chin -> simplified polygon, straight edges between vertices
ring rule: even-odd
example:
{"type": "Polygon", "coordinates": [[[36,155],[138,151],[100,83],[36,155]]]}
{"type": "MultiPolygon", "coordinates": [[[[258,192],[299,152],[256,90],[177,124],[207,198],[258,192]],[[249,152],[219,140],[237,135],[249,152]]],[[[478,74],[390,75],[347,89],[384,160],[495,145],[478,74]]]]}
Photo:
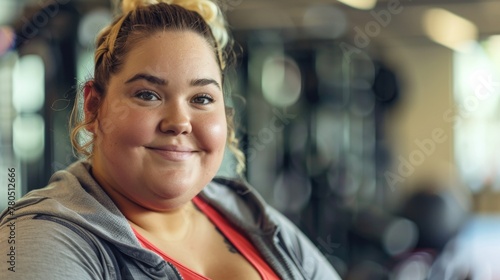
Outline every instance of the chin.
{"type": "Polygon", "coordinates": [[[163,212],[171,211],[181,207],[190,201],[197,193],[193,195],[187,192],[176,196],[167,197],[163,198],[158,197],[152,201],[147,201],[143,207],[147,208],[154,211],[163,212]]]}
{"type": "Polygon", "coordinates": [[[153,194],[161,200],[174,200],[187,197],[190,199],[198,194],[204,186],[195,185],[195,182],[186,182],[187,180],[182,181],[184,182],[175,182],[169,181],[167,185],[163,184],[155,187],[150,188],[153,194]]]}

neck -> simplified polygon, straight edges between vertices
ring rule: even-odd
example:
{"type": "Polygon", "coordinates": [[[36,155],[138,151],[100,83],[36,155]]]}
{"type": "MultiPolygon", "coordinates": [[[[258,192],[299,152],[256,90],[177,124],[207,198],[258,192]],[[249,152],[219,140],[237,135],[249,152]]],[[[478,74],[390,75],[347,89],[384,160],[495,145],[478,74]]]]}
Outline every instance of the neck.
{"type": "Polygon", "coordinates": [[[187,237],[193,226],[194,220],[194,206],[191,201],[175,210],[164,212],[157,212],[148,210],[141,207],[128,207],[125,209],[121,210],[122,212],[129,221],[132,227],[140,233],[150,235],[161,236],[164,241],[179,241],[187,237]]]}
{"type": "Polygon", "coordinates": [[[126,217],[133,228],[141,234],[150,236],[152,235],[161,236],[164,241],[177,241],[186,237],[193,226],[196,209],[193,203],[190,201],[174,209],[162,210],[151,209],[142,204],[138,203],[111,187],[106,181],[99,178],[98,174],[92,174],[104,190],[110,197],[121,212],[126,217]]]}

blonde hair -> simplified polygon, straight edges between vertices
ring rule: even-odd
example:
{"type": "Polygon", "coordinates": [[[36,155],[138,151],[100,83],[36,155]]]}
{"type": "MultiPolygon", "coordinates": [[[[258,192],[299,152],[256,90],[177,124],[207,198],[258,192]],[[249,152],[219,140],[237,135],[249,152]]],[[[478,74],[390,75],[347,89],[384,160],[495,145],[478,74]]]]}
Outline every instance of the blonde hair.
{"type": "MultiPolygon", "coordinates": [[[[98,34],[96,42],[96,49],[94,57],[94,77],[91,83],[93,88],[100,97],[98,102],[102,102],[111,75],[119,72],[126,54],[137,42],[157,32],[166,30],[193,31],[204,37],[213,49],[222,74],[224,84],[224,73],[232,57],[231,43],[224,18],[220,9],[215,3],[209,0],[122,0],[121,5],[121,14],[108,26],[98,34]]],[[[73,147],[80,156],[87,157],[92,157],[92,149],[95,139],[93,135],[87,131],[86,127],[96,121],[100,103],[95,105],[95,109],[90,116],[84,117],[81,105],[76,98],[70,120],[71,132],[70,136],[73,147]],[[89,139],[84,139],[80,137],[85,136],[89,139]]],[[[228,147],[235,156],[238,163],[236,169],[237,173],[241,175],[245,167],[245,156],[238,146],[239,142],[236,136],[233,112],[230,108],[226,108],[226,115],[228,132],[227,139],[228,147]]],[[[227,90],[225,86],[225,94],[227,97],[227,90]]]]}

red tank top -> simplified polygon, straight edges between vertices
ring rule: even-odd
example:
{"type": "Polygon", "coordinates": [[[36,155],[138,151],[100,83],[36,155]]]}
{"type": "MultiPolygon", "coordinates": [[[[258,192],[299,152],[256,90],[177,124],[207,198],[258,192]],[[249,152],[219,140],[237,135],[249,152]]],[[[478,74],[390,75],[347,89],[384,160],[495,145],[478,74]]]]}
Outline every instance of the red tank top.
{"type": "MultiPolygon", "coordinates": [[[[240,233],[218,212],[212,207],[200,198],[194,197],[193,202],[212,222],[244,257],[249,261],[258,272],[263,280],[275,280],[280,279],[273,270],[264,260],[254,246],[240,233]]],[[[161,256],[165,260],[173,264],[177,268],[184,279],[189,280],[208,280],[210,279],[188,268],[170,257],[147,240],[134,229],[132,228],[136,236],[143,247],[153,251],[161,256]]]]}

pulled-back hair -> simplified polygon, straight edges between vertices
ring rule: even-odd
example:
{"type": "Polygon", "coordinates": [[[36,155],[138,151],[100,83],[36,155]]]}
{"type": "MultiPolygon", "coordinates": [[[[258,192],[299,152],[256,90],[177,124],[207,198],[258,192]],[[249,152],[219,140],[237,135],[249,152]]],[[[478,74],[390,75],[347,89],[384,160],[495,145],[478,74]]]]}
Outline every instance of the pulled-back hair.
{"type": "MultiPolygon", "coordinates": [[[[221,11],[216,4],[208,0],[124,0],[122,4],[122,14],[116,18],[110,25],[103,29],[97,37],[94,61],[94,76],[92,82],[92,87],[100,97],[99,102],[101,103],[106,93],[109,81],[112,75],[120,71],[127,53],[140,41],[158,32],[167,31],[192,31],[202,36],[213,50],[221,71],[222,79],[224,84],[224,74],[229,58],[232,53],[228,34],[221,11]]],[[[85,118],[81,107],[76,100],[71,116],[71,141],[75,150],[80,156],[91,157],[95,137],[86,130],[87,126],[95,122],[97,118],[97,112],[101,104],[95,105],[95,112],[85,118]]],[[[229,148],[234,154],[238,162],[237,171],[240,175],[244,167],[244,155],[238,147],[238,142],[233,121],[233,111],[227,107],[226,114],[228,132],[227,143],[229,148]]]]}

